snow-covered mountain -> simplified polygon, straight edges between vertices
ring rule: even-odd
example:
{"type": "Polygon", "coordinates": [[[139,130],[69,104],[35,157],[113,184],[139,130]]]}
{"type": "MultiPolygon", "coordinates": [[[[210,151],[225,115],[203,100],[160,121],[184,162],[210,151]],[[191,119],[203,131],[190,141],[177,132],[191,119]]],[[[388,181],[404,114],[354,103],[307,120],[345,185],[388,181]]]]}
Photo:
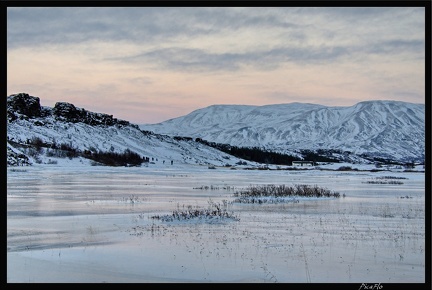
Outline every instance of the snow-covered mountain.
{"type": "MultiPolygon", "coordinates": [[[[319,155],[346,162],[363,163],[375,157],[404,162],[423,162],[425,153],[425,115],[424,105],[390,101],[375,101],[363,102],[351,107],[327,107],[322,105],[297,103],[265,106],[227,105],[215,105],[192,112],[188,115],[152,125],[138,125],[114,118],[112,115],[90,112],[66,102],[57,102],[53,108],[40,106],[40,99],[21,92],[7,97],[7,149],[8,165],[55,162],[51,160],[63,153],[79,152],[80,158],[99,152],[110,152],[120,154],[129,150],[152,162],[168,164],[172,161],[178,164],[193,164],[222,166],[238,164],[261,165],[255,162],[246,161],[233,156],[220,146],[214,146],[208,142],[241,147],[258,147],[275,152],[285,153],[301,159],[305,157],[304,150],[319,151],[319,155]],[[197,141],[199,137],[207,142],[197,141]]],[[[86,158],[83,162],[91,162],[86,158]]]]}
{"type": "Polygon", "coordinates": [[[425,105],[396,101],[377,100],[361,102],[355,105],[346,107],[330,107],[316,104],[298,103],[281,104],[261,106],[231,105],[214,105],[194,111],[187,115],[156,124],[143,124],[139,126],[141,129],[172,136],[189,136],[195,138],[199,138],[212,142],[241,146],[258,147],[284,153],[291,153],[301,150],[335,149],[349,152],[359,155],[383,158],[401,161],[423,161],[425,157],[425,105]]]}
{"type": "Polygon", "coordinates": [[[171,160],[176,164],[193,164],[223,166],[245,161],[188,138],[175,138],[143,131],[136,125],[124,120],[115,119],[112,115],[90,112],[66,102],[57,102],[54,108],[40,106],[40,99],[24,93],[7,96],[7,149],[8,165],[17,165],[52,162],[59,153],[54,153],[55,148],[72,149],[81,152],[105,152],[122,153],[128,149],[144,158],[148,158],[150,163],[171,164],[171,160]]]}

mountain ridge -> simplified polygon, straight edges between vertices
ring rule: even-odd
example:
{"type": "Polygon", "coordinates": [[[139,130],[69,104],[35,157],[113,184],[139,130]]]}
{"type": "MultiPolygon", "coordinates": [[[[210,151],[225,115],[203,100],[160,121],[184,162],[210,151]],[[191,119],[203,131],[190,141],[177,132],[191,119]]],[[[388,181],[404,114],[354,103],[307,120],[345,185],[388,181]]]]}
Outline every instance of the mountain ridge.
{"type": "Polygon", "coordinates": [[[412,159],[418,161],[425,158],[425,105],[400,101],[384,100],[361,101],[351,106],[326,106],[318,104],[302,103],[297,102],[293,103],[258,106],[240,105],[214,105],[196,110],[186,115],[155,124],[140,124],[139,128],[171,136],[177,135],[203,139],[213,142],[222,143],[238,146],[259,147],[288,154],[300,150],[337,149],[365,155],[406,161],[412,159]]]}
{"type": "MultiPolygon", "coordinates": [[[[33,163],[46,163],[55,162],[50,158],[59,157],[82,158],[81,161],[96,164],[103,159],[111,158],[107,164],[132,164],[118,158],[127,159],[138,164],[145,159],[145,164],[156,162],[167,164],[186,164],[224,166],[244,165],[260,166],[264,164],[289,165],[295,160],[307,160],[316,162],[383,163],[403,164],[424,162],[424,107],[413,104],[403,104],[395,102],[364,102],[351,107],[339,107],[335,110],[322,105],[295,103],[291,104],[256,106],[244,105],[216,105],[196,110],[184,117],[188,128],[169,134],[158,131],[154,132],[108,114],[91,112],[66,102],[57,102],[53,108],[41,106],[39,98],[23,93],[7,96],[7,149],[8,165],[29,165],[33,163]],[[340,138],[352,141],[364,139],[371,144],[358,143],[368,150],[352,153],[347,146],[338,146],[340,138]],[[386,138],[394,143],[391,153],[376,145],[384,142],[386,138]],[[305,141],[316,145],[315,147],[299,146],[305,141]],[[193,129],[198,134],[207,133],[204,137],[193,136],[193,129]],[[414,153],[405,157],[403,150],[414,153]],[[231,134],[230,139],[216,139],[231,134]],[[380,134],[368,134],[381,129],[380,134]],[[329,139],[331,146],[323,146],[329,139]],[[294,131],[282,131],[283,127],[294,131]],[[275,136],[284,140],[281,144],[275,136]],[[394,142],[398,138],[404,142],[394,142]],[[355,135],[351,140],[348,134],[355,135]],[[203,130],[203,124],[208,127],[203,130]]],[[[168,120],[163,125],[175,126],[182,117],[168,120]]]]}

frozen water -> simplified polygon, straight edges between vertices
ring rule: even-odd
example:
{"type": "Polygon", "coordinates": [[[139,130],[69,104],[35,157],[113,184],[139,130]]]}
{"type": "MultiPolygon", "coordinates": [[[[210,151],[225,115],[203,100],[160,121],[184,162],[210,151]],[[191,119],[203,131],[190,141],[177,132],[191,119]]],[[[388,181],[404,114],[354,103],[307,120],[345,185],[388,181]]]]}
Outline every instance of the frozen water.
{"type": "Polygon", "coordinates": [[[425,175],[420,172],[383,172],[353,171],[347,172],[312,170],[305,171],[265,170],[231,170],[227,168],[210,169],[200,166],[144,167],[122,168],[90,166],[68,167],[46,165],[7,169],[7,282],[269,282],[397,283],[402,282],[425,283],[425,175]],[[346,195],[346,197],[323,199],[300,199],[298,203],[268,204],[229,204],[230,209],[240,220],[225,220],[217,223],[195,222],[165,222],[150,218],[156,215],[163,215],[188,206],[206,209],[211,202],[233,201],[234,191],[261,184],[290,185],[299,184],[317,185],[346,195]],[[385,176],[391,176],[403,184],[372,184],[367,182],[385,176]]]}

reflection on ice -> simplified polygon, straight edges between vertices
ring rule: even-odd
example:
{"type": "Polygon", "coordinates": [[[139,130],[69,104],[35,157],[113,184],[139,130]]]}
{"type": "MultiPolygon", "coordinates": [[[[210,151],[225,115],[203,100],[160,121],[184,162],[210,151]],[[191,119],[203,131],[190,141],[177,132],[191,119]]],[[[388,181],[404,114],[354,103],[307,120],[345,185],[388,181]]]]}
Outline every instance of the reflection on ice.
{"type": "Polygon", "coordinates": [[[169,169],[92,167],[64,168],[41,166],[18,171],[7,170],[7,282],[300,282],[425,282],[425,196],[424,173],[380,172],[285,171],[207,170],[202,167],[173,167],[169,169]],[[253,204],[231,203],[229,209],[240,220],[226,223],[191,222],[183,223],[166,222],[151,217],[168,215],[179,209],[207,209],[210,201],[216,203],[233,202],[235,191],[245,189],[252,185],[273,185],[291,185],[299,184],[317,185],[345,194],[345,198],[310,199],[274,204],[253,204]],[[385,175],[403,177],[402,184],[366,182],[385,175]]]}

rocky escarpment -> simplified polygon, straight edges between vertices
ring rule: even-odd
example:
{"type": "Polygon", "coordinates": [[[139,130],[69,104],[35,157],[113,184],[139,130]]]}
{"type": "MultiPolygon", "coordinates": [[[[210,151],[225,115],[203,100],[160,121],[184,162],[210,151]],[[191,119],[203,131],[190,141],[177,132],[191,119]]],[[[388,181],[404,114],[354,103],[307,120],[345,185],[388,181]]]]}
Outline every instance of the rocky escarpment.
{"type": "Polygon", "coordinates": [[[29,118],[39,117],[41,116],[41,112],[40,99],[37,97],[30,96],[24,93],[13,95],[7,97],[7,115],[8,121],[13,121],[21,117],[25,116],[29,118]]]}
{"type": "Polygon", "coordinates": [[[66,102],[57,102],[54,107],[41,107],[39,98],[23,93],[7,96],[7,166],[23,166],[37,164],[57,164],[58,161],[62,166],[71,162],[78,164],[120,166],[135,166],[141,164],[148,167],[159,162],[161,166],[177,164],[189,164],[226,166],[228,162],[239,165],[240,159],[229,155],[214,148],[188,138],[173,138],[143,130],[134,124],[114,118],[110,115],[90,112],[66,102]]]}
{"type": "MultiPolygon", "coordinates": [[[[37,97],[31,96],[25,93],[19,93],[7,97],[7,116],[8,122],[12,122],[18,119],[28,119],[52,117],[57,120],[75,123],[79,122],[95,126],[99,125],[110,126],[118,125],[119,126],[132,126],[138,128],[138,125],[131,124],[127,121],[118,119],[109,114],[90,112],[84,109],[75,107],[74,105],[66,102],[57,102],[53,108],[42,107],[40,104],[40,99],[37,97]]],[[[42,125],[42,120],[35,125],[42,125]]]]}

